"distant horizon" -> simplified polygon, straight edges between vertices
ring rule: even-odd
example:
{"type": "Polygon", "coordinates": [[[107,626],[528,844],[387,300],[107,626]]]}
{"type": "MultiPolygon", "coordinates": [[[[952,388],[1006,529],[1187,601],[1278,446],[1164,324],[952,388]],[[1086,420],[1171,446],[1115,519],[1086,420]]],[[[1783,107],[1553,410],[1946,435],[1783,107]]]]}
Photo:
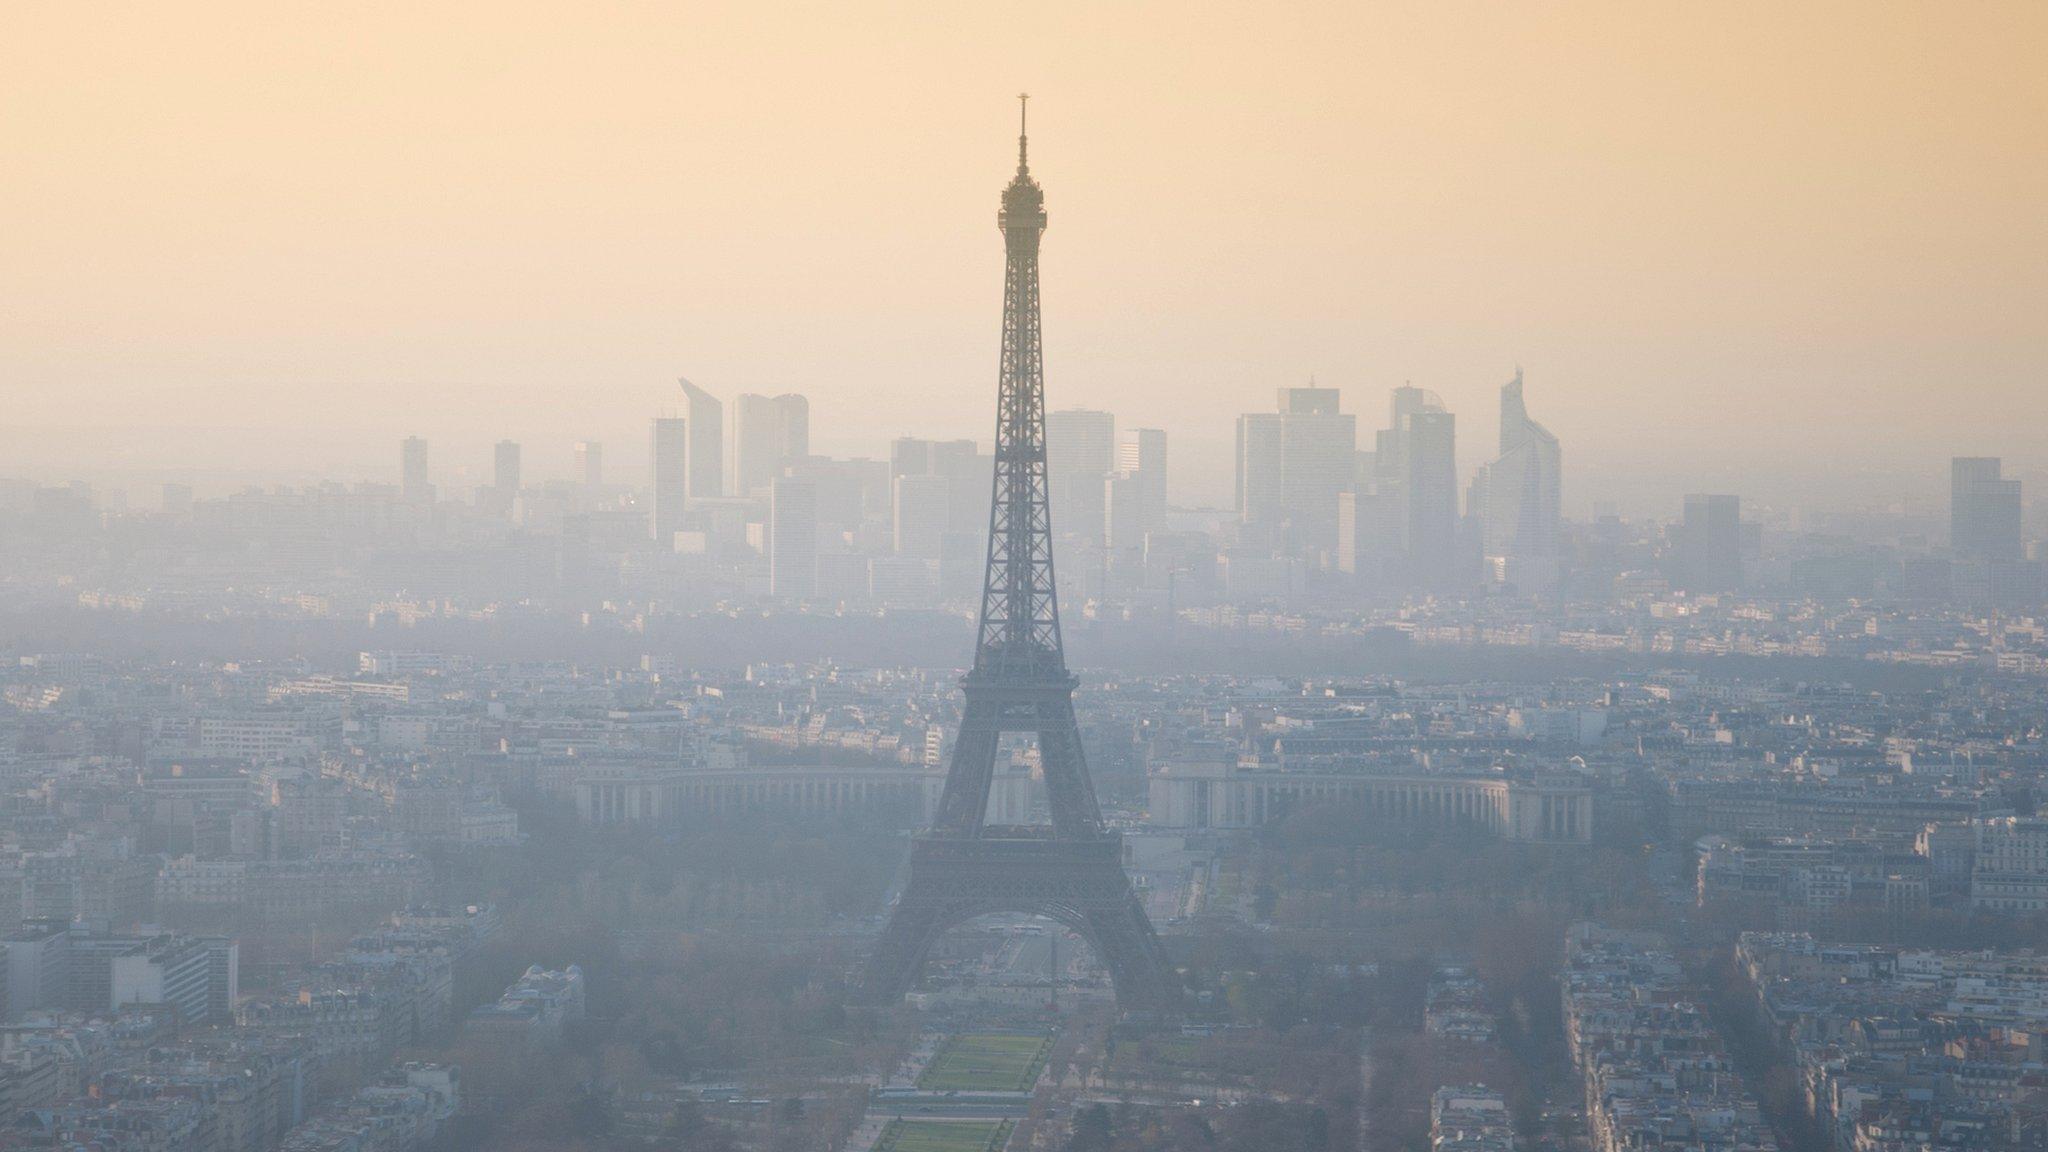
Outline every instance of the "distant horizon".
{"type": "Polygon", "coordinates": [[[1165,40],[1158,12],[1046,3],[1022,24],[936,6],[891,22],[840,9],[795,22],[752,10],[473,17],[454,10],[256,16],[228,3],[103,20],[73,8],[27,12],[0,68],[0,94],[26,113],[0,122],[7,356],[0,358],[0,473],[47,478],[207,466],[370,468],[409,432],[446,445],[587,438],[634,446],[684,373],[718,393],[797,390],[812,397],[821,447],[878,451],[893,434],[986,437],[1002,263],[993,210],[1015,155],[1015,91],[1032,90],[1032,169],[1045,187],[1044,303],[1049,406],[1101,408],[1176,439],[1175,487],[1202,504],[1227,491],[1231,419],[1312,376],[1343,389],[1363,432],[1378,427],[1386,389],[1408,381],[1438,391],[1459,418],[1461,474],[1486,460],[1497,386],[1522,364],[1533,411],[1565,444],[1565,507],[1706,488],[1821,495],[1889,460],[1932,484],[1950,454],[2000,455],[2023,478],[2048,470],[2039,394],[2048,352],[2047,79],[2031,48],[2048,40],[2048,7],[1820,4],[1762,11],[1652,9],[1598,0],[1579,6],[1311,7],[1268,19],[1180,9],[1165,40]],[[475,44],[478,60],[451,68],[446,43],[475,44]]]}
{"type": "MultiPolygon", "coordinates": [[[[93,439],[114,449],[100,458],[56,448],[66,438],[0,423],[0,479],[24,479],[47,485],[80,481],[126,491],[132,507],[147,508],[161,482],[197,483],[202,497],[253,487],[322,483],[397,483],[399,441],[421,434],[430,444],[430,471],[437,483],[459,487],[488,481],[491,445],[506,438],[522,444],[528,482],[574,479],[571,450],[578,439],[604,443],[607,479],[633,488],[649,484],[648,424],[660,410],[652,410],[632,429],[556,430],[544,437],[470,429],[405,428],[380,442],[351,434],[322,435],[319,425],[181,428],[189,445],[165,445],[164,430],[137,425],[93,427],[93,439]]],[[[1589,520],[1596,505],[1612,505],[1627,518],[1676,519],[1683,494],[1726,491],[1744,497],[1746,510],[1843,510],[1896,500],[1947,501],[1948,462],[1953,456],[1998,455],[2010,475],[2026,482],[2027,506],[2034,509],[2048,480],[2048,460],[1963,443],[1944,451],[1929,445],[1910,455],[1878,447],[1843,446],[1788,460],[1757,444],[1733,446],[1717,460],[1689,459],[1646,448],[1633,459],[1587,462],[1568,430],[1555,427],[1565,452],[1565,514],[1589,520]]],[[[1199,438],[1168,424],[1171,496],[1176,507],[1230,511],[1233,428],[1199,438]]],[[[986,451],[988,432],[961,428],[912,428],[866,435],[836,427],[811,393],[813,453],[828,457],[886,459],[893,438],[972,439],[986,451]]],[[[1499,419],[1495,406],[1477,418],[1458,410],[1460,484],[1491,457],[1499,419]]],[[[1360,450],[1370,450],[1373,431],[1384,424],[1383,402],[1362,408],[1344,388],[1344,411],[1358,416],[1360,450]]],[[[1541,379],[1531,376],[1527,385],[1531,414],[1545,420],[1541,379]]],[[[755,390],[805,392],[801,385],[787,384],[755,390]]],[[[1140,425],[1118,416],[1118,434],[1140,425]]],[[[707,388],[724,401],[742,392],[707,388]]],[[[1052,410],[1102,405],[1054,405],[1052,410]]]]}

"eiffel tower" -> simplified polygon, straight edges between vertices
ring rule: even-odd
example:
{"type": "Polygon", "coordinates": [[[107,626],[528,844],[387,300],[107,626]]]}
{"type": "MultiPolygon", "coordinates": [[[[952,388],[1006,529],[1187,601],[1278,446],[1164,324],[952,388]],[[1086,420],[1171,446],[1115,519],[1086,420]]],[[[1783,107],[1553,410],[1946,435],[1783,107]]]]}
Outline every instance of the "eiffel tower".
{"type": "Polygon", "coordinates": [[[1029,172],[1022,96],[1017,173],[1004,191],[997,221],[1005,239],[1006,261],[993,491],[985,577],[973,669],[963,678],[964,714],[933,826],[913,842],[907,883],[867,969],[864,990],[873,1001],[897,1000],[913,985],[937,936],[960,922],[990,913],[1029,913],[1051,918],[1083,936],[1110,971],[1120,1005],[1128,1009],[1164,1011],[1178,1004],[1177,979],[1122,866],[1122,837],[1104,826],[1085,763],[1071,698],[1076,681],[1065,667],[1056,595],[1049,515],[1037,253],[1047,220],[1042,189],[1029,172]],[[1006,731],[1035,733],[1052,820],[1051,826],[992,826],[985,819],[999,742],[1006,731]]]}

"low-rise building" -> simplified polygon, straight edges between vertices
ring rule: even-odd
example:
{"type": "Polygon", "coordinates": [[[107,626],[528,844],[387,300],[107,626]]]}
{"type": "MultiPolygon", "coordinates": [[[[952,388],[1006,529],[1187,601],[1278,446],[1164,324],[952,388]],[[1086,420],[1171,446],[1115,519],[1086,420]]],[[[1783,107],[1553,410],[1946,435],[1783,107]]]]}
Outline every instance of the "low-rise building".
{"type": "Polygon", "coordinates": [[[1482,1084],[1443,1086],[1431,1098],[1429,1142],[1430,1152],[1515,1152],[1517,1142],[1505,1099],[1501,1094],[1482,1084]]]}

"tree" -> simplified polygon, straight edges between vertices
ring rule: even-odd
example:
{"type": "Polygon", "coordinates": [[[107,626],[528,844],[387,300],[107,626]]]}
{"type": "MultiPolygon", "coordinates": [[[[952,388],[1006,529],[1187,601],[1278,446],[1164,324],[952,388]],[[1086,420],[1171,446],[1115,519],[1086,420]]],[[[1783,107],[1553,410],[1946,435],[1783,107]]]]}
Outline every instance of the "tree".
{"type": "Polygon", "coordinates": [[[1080,1109],[1075,1115],[1070,1136],[1064,1147],[1064,1152],[1111,1152],[1114,1145],[1114,1131],[1109,1109],[1100,1102],[1080,1109]]]}

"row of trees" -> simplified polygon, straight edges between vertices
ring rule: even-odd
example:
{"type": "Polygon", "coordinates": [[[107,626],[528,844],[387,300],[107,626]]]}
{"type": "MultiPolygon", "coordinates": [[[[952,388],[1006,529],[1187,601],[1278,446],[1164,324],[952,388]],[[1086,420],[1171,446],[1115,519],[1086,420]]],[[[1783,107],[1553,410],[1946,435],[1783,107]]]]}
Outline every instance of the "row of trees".
{"type": "Polygon", "coordinates": [[[1165,1109],[1096,1104],[1083,1107],[1077,1113],[1061,1152],[1272,1152],[1320,1152],[1349,1146],[1333,1128],[1330,1110],[1319,1106],[1302,1106],[1263,1100],[1232,1107],[1165,1109]]]}
{"type": "Polygon", "coordinates": [[[451,856],[439,862],[448,893],[480,894],[500,906],[504,927],[478,960],[479,981],[501,989],[528,965],[580,965],[586,974],[587,1014],[558,1048],[531,1060],[457,1048],[443,1057],[486,1065],[510,1080],[493,1115],[471,1119],[454,1137],[455,1148],[598,1152],[653,1147],[671,1152],[724,1152],[735,1147],[796,1152],[828,1147],[860,1120],[867,1095],[856,1074],[900,1059],[916,1029],[909,1012],[849,1008],[845,976],[858,961],[862,940],[842,929],[877,909],[903,849],[900,836],[880,825],[754,815],[668,830],[590,828],[559,806],[525,796],[519,800],[529,843],[516,849],[451,856]],[[698,1103],[685,1083],[727,1079],[770,1106],[728,1108],[698,1103]],[[649,1132],[649,1107],[662,1114],[649,1132]]]}

